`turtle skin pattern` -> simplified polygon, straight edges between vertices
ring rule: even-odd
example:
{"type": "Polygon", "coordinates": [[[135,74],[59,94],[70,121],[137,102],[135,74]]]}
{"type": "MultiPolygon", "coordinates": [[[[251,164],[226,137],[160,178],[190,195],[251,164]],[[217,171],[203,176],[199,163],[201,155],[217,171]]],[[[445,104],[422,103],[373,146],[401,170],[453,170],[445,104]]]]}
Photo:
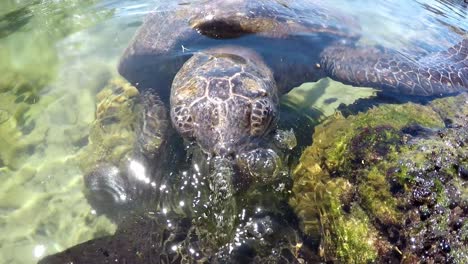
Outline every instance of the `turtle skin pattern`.
{"type": "Polygon", "coordinates": [[[185,63],[176,76],[173,82],[171,94],[171,114],[172,122],[180,134],[185,137],[195,139],[199,145],[205,152],[223,156],[241,151],[240,146],[248,148],[250,143],[263,136],[272,128],[277,116],[278,95],[272,72],[264,63],[261,58],[252,51],[246,48],[226,46],[197,53],[185,63]]]}
{"type": "Polygon", "coordinates": [[[167,140],[170,130],[166,108],[156,95],[145,92],[141,95],[136,88],[121,78],[111,79],[108,84],[97,96],[96,118],[90,128],[89,143],[79,157],[79,164],[84,176],[85,194],[88,201],[98,213],[103,213],[115,220],[128,211],[141,205],[141,200],[146,196],[153,196],[153,189],[147,184],[146,180],[159,178],[164,172],[167,155],[167,140]],[[144,175],[133,169],[136,165],[145,168],[144,175]]]}
{"type": "Polygon", "coordinates": [[[418,60],[412,60],[400,53],[389,49],[374,47],[369,47],[333,46],[326,48],[322,54],[321,61],[327,73],[335,79],[345,83],[360,86],[368,86],[382,89],[386,92],[404,94],[429,96],[434,95],[449,94],[468,89],[468,39],[464,39],[463,41],[445,51],[439,52],[423,57],[418,60]]]}

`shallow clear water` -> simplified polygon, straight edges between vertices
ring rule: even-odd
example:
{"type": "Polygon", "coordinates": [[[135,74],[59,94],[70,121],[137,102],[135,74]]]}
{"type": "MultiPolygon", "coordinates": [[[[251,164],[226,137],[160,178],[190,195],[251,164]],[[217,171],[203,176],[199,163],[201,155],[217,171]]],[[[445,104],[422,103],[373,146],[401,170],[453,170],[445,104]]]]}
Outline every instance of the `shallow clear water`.
{"type": "MultiPolygon", "coordinates": [[[[82,175],[77,163],[77,156],[86,144],[90,125],[94,118],[96,95],[109,79],[117,75],[116,68],[117,61],[143,19],[144,15],[156,5],[164,6],[164,1],[111,1],[85,0],[40,1],[0,0],[0,233],[0,259],[2,263],[33,263],[43,256],[63,250],[73,245],[113,231],[116,227],[103,216],[97,216],[87,203],[82,193],[83,186],[82,175]]],[[[467,8],[463,1],[407,0],[368,1],[362,0],[346,1],[325,1],[325,5],[357,17],[363,34],[360,42],[381,45],[395,49],[409,56],[416,56],[430,52],[444,50],[458,42],[468,29],[467,8]],[[455,7],[452,2],[463,6],[455,7]]],[[[365,88],[358,90],[330,80],[323,80],[315,84],[307,84],[284,98],[284,103],[295,107],[306,115],[318,109],[323,115],[331,115],[340,102],[348,104],[360,97],[366,97],[373,93],[365,88]]]]}

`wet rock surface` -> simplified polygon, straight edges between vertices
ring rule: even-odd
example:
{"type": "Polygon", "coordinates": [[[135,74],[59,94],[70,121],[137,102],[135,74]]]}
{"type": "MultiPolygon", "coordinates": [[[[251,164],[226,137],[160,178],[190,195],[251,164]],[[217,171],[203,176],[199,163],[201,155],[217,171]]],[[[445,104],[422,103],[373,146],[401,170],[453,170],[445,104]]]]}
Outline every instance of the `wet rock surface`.
{"type": "Polygon", "coordinates": [[[400,105],[382,105],[365,112],[345,118],[339,115],[330,118],[315,129],[312,145],[305,150],[294,172],[293,196],[289,201],[301,220],[301,229],[320,245],[322,260],[340,263],[360,263],[372,261],[380,263],[467,263],[468,230],[466,225],[468,200],[466,168],[468,161],[468,95],[464,94],[435,100],[423,106],[411,103],[400,105]]]}

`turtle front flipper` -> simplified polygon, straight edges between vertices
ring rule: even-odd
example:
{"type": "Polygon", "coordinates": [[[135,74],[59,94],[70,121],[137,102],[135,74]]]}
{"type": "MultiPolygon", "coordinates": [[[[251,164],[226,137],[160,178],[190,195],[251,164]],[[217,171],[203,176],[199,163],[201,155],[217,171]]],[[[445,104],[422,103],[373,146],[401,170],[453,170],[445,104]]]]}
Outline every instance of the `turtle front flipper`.
{"type": "Polygon", "coordinates": [[[115,234],[90,240],[44,258],[39,261],[38,264],[62,264],[66,263],[83,264],[127,263],[137,264],[158,263],[181,263],[181,253],[172,249],[174,245],[179,245],[187,238],[191,224],[188,219],[171,215],[165,215],[157,213],[154,215],[150,215],[143,213],[127,217],[120,225],[115,234]],[[167,225],[169,220],[172,226],[167,225]]]}
{"type": "Polygon", "coordinates": [[[372,47],[354,47],[342,45],[328,47],[321,53],[321,63],[328,75],[332,78],[347,84],[374,87],[380,89],[386,93],[394,93],[411,95],[434,96],[454,93],[468,89],[468,38],[459,43],[446,51],[430,54],[417,60],[413,60],[394,50],[372,47]]]}
{"type": "Polygon", "coordinates": [[[84,175],[85,191],[86,198],[95,210],[115,220],[119,219],[145,202],[156,198],[155,186],[163,175],[162,168],[166,168],[165,162],[167,157],[166,143],[169,126],[166,109],[157,96],[147,91],[140,94],[135,87],[121,79],[113,79],[97,96],[98,101],[95,120],[90,128],[89,143],[80,156],[79,163],[84,175]]]}
{"type": "Polygon", "coordinates": [[[236,168],[240,173],[236,179],[236,185],[239,190],[251,188],[256,186],[267,185],[274,185],[277,181],[283,182],[285,177],[289,177],[289,168],[287,165],[289,162],[290,155],[297,144],[296,137],[293,130],[283,130],[277,129],[272,132],[262,145],[253,149],[241,152],[236,155],[235,162],[236,168]]]}
{"type": "Polygon", "coordinates": [[[150,91],[146,91],[141,94],[141,101],[142,107],[138,121],[136,146],[137,150],[149,159],[153,159],[157,155],[161,155],[166,143],[167,135],[170,128],[167,110],[164,104],[159,97],[150,91]]]}

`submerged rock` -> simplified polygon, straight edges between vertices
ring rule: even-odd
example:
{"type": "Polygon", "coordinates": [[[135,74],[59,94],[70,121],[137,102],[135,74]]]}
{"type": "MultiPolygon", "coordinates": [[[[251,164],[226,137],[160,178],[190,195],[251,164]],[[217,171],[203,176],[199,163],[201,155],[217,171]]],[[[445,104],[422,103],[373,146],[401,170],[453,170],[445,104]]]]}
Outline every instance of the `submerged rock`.
{"type": "Polygon", "coordinates": [[[305,150],[294,172],[293,197],[289,200],[301,220],[301,226],[305,233],[320,243],[321,255],[324,260],[342,263],[387,262],[396,261],[407,263],[466,263],[468,259],[467,248],[468,230],[466,224],[468,205],[466,168],[468,163],[468,95],[464,93],[456,97],[437,99],[424,106],[411,103],[400,105],[383,105],[359,114],[345,118],[338,114],[316,127],[312,145],[305,150]]]}

